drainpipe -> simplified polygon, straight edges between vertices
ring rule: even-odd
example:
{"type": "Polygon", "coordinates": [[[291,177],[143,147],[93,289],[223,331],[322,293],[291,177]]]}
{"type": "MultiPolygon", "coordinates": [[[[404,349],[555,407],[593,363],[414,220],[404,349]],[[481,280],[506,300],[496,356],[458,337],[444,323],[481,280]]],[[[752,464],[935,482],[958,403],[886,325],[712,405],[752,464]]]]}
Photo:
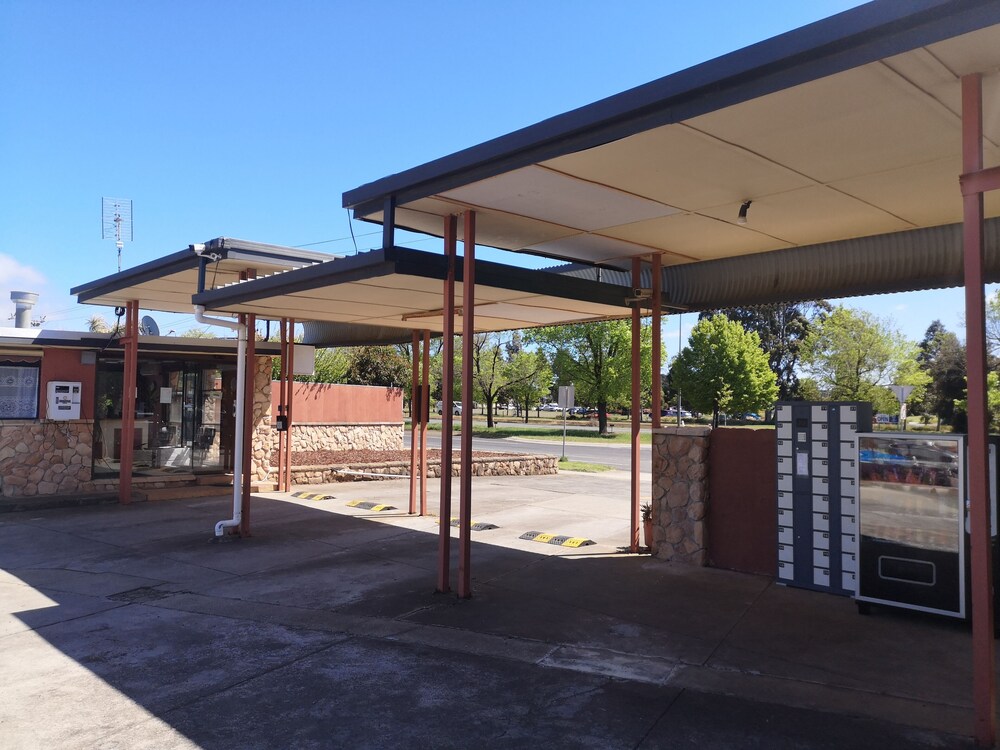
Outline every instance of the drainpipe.
{"type": "Polygon", "coordinates": [[[245,399],[247,327],[239,323],[223,319],[205,317],[205,307],[197,304],[194,308],[196,321],[203,324],[221,326],[237,332],[238,339],[237,360],[236,424],[235,429],[233,498],[233,518],[217,522],[215,526],[215,537],[223,537],[226,528],[238,527],[241,523],[243,497],[242,493],[244,412],[242,405],[245,399]]]}

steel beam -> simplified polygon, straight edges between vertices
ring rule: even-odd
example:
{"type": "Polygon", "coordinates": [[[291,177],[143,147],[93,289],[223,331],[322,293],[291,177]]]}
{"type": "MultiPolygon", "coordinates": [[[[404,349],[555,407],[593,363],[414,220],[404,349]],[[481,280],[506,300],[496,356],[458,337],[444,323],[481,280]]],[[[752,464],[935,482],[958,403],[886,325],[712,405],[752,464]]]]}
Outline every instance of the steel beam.
{"type": "Polygon", "coordinates": [[[472,365],[474,354],[473,340],[475,333],[474,317],[475,311],[475,239],[476,213],[468,210],[464,215],[463,260],[462,362],[462,392],[460,484],[459,533],[458,597],[464,599],[472,597],[471,576],[471,512],[472,490],[472,414],[474,406],[473,395],[472,365]]]}
{"type": "Polygon", "coordinates": [[[442,391],[442,421],[439,511],[439,550],[437,592],[442,593],[450,592],[450,556],[451,534],[450,530],[452,475],[453,418],[452,407],[454,384],[454,329],[455,307],[454,301],[457,246],[457,217],[453,215],[444,218],[444,250],[447,266],[443,289],[442,391]]]}
{"type": "MultiPolygon", "coordinates": [[[[975,713],[975,741],[983,747],[993,747],[996,734],[996,693],[993,591],[990,539],[990,514],[987,428],[986,362],[983,222],[984,217],[983,194],[974,192],[963,196],[963,228],[968,399],[968,467],[967,478],[971,540],[971,605],[973,660],[973,697],[975,713]]],[[[982,90],[979,73],[962,77],[963,173],[968,174],[979,172],[983,166],[982,90]]]]}
{"type": "MultiPolygon", "coordinates": [[[[639,551],[640,515],[640,443],[639,439],[641,416],[641,358],[640,354],[641,332],[641,311],[639,302],[633,302],[631,320],[631,401],[630,512],[631,530],[630,551],[634,553],[639,551]]],[[[641,258],[632,257],[632,286],[638,289],[641,285],[641,258]]]]}
{"type": "MultiPolygon", "coordinates": [[[[279,322],[280,336],[279,387],[278,412],[279,416],[283,415],[286,401],[286,388],[287,354],[286,321],[283,317],[279,322]]],[[[285,431],[278,431],[277,462],[277,472],[276,491],[285,491],[284,486],[285,441],[286,435],[285,431]]]]}

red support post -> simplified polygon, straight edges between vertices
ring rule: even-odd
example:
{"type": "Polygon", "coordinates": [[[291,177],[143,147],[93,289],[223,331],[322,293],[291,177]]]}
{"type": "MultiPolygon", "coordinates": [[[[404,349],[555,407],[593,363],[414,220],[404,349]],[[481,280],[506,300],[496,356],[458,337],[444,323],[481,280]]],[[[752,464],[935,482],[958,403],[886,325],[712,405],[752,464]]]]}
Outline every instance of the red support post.
{"type": "Polygon", "coordinates": [[[453,215],[444,218],[444,251],[447,261],[446,275],[443,286],[443,294],[442,385],[442,413],[441,458],[439,509],[439,550],[437,592],[442,593],[450,592],[450,556],[451,534],[450,530],[452,477],[453,414],[452,406],[454,385],[454,328],[455,306],[454,301],[457,246],[457,217],[453,215]]]}
{"type": "Polygon", "coordinates": [[[286,410],[287,420],[285,474],[285,491],[291,491],[292,485],[292,473],[291,468],[293,444],[293,415],[294,393],[294,332],[295,320],[290,318],[287,322],[288,327],[287,346],[287,394],[286,410]]]}
{"type": "Polygon", "coordinates": [[[652,327],[652,405],[652,425],[653,429],[661,427],[662,398],[662,336],[661,332],[662,314],[662,292],[661,257],[659,253],[651,255],[652,327]]]}
{"type": "Polygon", "coordinates": [[[408,513],[412,515],[416,513],[417,478],[418,472],[418,426],[421,411],[418,405],[418,371],[420,340],[418,331],[414,329],[411,333],[411,427],[411,438],[409,484],[409,498],[408,513]]]}
{"type": "Polygon", "coordinates": [[[464,215],[463,260],[462,348],[462,393],[459,534],[458,597],[462,599],[472,598],[471,577],[471,513],[472,491],[472,414],[474,406],[473,397],[472,366],[473,357],[475,286],[475,231],[476,213],[468,210],[464,215]]]}
{"type": "Polygon", "coordinates": [[[124,354],[122,400],[122,418],[119,463],[119,501],[122,505],[131,503],[133,466],[134,462],[134,440],[136,404],[138,343],[138,300],[129,300],[125,307],[125,334],[121,339],[124,354]]]}
{"type": "MultiPolygon", "coordinates": [[[[984,210],[982,193],[974,192],[963,197],[963,229],[968,389],[968,467],[969,517],[971,536],[971,606],[973,661],[973,697],[975,713],[975,740],[982,747],[993,747],[996,734],[996,693],[993,590],[990,538],[990,518],[987,423],[984,261],[984,210]]],[[[982,92],[980,74],[962,77],[963,172],[968,175],[983,169],[982,92]]]]}
{"type": "MultiPolygon", "coordinates": [[[[247,327],[246,370],[243,436],[243,444],[242,513],[239,533],[241,537],[251,537],[251,505],[254,415],[256,367],[256,315],[247,314],[244,321],[247,327]]],[[[248,269],[246,275],[248,279],[256,278],[255,269],[248,269]]]]}
{"type": "MultiPolygon", "coordinates": [[[[641,338],[641,312],[639,303],[635,302],[632,307],[631,326],[631,446],[630,467],[631,471],[630,494],[630,516],[631,528],[630,551],[636,554],[639,550],[640,516],[640,446],[641,398],[640,379],[641,369],[640,344],[641,338]]],[[[632,257],[632,286],[638,289],[641,285],[641,258],[632,257]]]]}
{"type": "MultiPolygon", "coordinates": [[[[286,320],[282,318],[279,325],[280,331],[279,389],[279,398],[278,402],[279,416],[284,414],[284,406],[286,402],[286,373],[287,357],[286,320]]],[[[280,492],[284,490],[285,431],[278,431],[276,490],[280,492]]]]}
{"type": "Polygon", "coordinates": [[[423,338],[422,367],[422,388],[423,398],[420,411],[420,516],[427,516],[427,493],[428,471],[427,449],[428,427],[430,409],[429,400],[430,396],[429,385],[429,363],[430,331],[425,329],[423,338]]]}

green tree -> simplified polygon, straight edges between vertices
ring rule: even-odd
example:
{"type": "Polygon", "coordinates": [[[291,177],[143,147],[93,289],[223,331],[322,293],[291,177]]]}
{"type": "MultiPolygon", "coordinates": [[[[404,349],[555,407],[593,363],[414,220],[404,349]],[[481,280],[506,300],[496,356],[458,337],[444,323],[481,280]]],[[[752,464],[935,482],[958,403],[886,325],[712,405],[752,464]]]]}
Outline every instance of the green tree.
{"type": "Polygon", "coordinates": [[[528,423],[528,417],[530,406],[546,395],[551,385],[553,374],[548,361],[542,351],[529,351],[522,349],[511,355],[508,364],[508,384],[504,391],[523,412],[524,422],[528,423]]]}
{"type": "Polygon", "coordinates": [[[923,339],[919,345],[918,362],[931,379],[921,404],[923,411],[938,417],[938,425],[942,422],[964,431],[964,424],[956,425],[955,401],[965,398],[966,386],[966,350],[955,334],[947,330],[940,321],[935,320],[928,328],[923,339]]]}
{"type": "Polygon", "coordinates": [[[684,401],[698,410],[713,413],[712,426],[717,426],[719,412],[740,413],[771,408],[778,395],[777,379],[760,344],[760,339],[756,332],[748,331],[739,323],[728,319],[725,315],[718,314],[710,318],[700,320],[691,333],[688,344],[675,359],[670,370],[671,383],[683,393],[684,401]]]}
{"type": "MultiPolygon", "coordinates": [[[[607,433],[607,414],[609,405],[628,404],[631,385],[631,323],[627,320],[616,320],[533,329],[525,336],[549,355],[553,371],[561,384],[575,384],[578,401],[594,405],[598,409],[599,429],[602,434],[607,433]]],[[[652,379],[650,370],[651,354],[651,328],[643,324],[640,341],[641,361],[640,377],[647,390],[652,379]]]]}
{"type": "Polygon", "coordinates": [[[389,387],[402,387],[411,380],[410,363],[392,346],[363,346],[352,349],[344,379],[348,384],[375,385],[389,387]]]}
{"type": "Polygon", "coordinates": [[[779,401],[800,398],[798,368],[803,344],[814,322],[832,309],[828,302],[822,300],[814,302],[769,304],[753,307],[739,307],[701,313],[699,320],[712,317],[719,311],[731,320],[742,324],[744,328],[758,334],[762,348],[768,356],[769,364],[777,379],[779,401]]]}
{"type": "Polygon", "coordinates": [[[93,333],[108,333],[112,332],[110,325],[104,317],[98,314],[95,314],[88,319],[88,330],[93,333]]]}
{"type": "Polygon", "coordinates": [[[914,403],[922,399],[923,389],[930,379],[917,363],[918,346],[906,340],[890,322],[865,311],[838,306],[815,324],[803,345],[802,361],[807,373],[815,379],[821,391],[831,400],[856,400],[872,402],[876,411],[894,413],[899,407],[887,385],[892,384],[917,386],[910,398],[914,403]]]}

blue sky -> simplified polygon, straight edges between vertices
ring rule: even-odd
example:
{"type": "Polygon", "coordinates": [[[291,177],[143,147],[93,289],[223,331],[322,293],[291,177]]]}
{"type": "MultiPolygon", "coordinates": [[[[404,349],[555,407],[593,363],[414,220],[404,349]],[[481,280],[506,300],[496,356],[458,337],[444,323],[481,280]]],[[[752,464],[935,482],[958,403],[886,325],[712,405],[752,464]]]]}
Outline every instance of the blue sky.
{"type": "MultiPolygon", "coordinates": [[[[68,293],[71,286],[116,272],[115,242],[101,239],[101,197],[125,197],[134,200],[134,241],[124,247],[125,268],[221,235],[333,252],[353,252],[347,212],[339,206],[344,191],[860,4],[833,0],[776,0],[755,6],[740,2],[533,2],[286,2],[80,2],[73,0],[4,0],[0,7],[0,312],[0,325],[6,325],[11,288],[41,292],[38,310],[53,328],[83,328],[97,308],[76,305],[68,293]]],[[[961,333],[961,289],[850,300],[894,321],[910,337],[918,340],[934,317],[961,333]]],[[[372,225],[353,224],[361,250],[379,242],[372,225]]],[[[194,327],[193,317],[158,315],[162,330],[194,327]]],[[[664,324],[667,352],[676,353],[677,322],[664,324]]],[[[435,250],[440,242],[423,239],[412,246],[435,250]]],[[[696,316],[681,320],[685,338],[696,316]]]]}

